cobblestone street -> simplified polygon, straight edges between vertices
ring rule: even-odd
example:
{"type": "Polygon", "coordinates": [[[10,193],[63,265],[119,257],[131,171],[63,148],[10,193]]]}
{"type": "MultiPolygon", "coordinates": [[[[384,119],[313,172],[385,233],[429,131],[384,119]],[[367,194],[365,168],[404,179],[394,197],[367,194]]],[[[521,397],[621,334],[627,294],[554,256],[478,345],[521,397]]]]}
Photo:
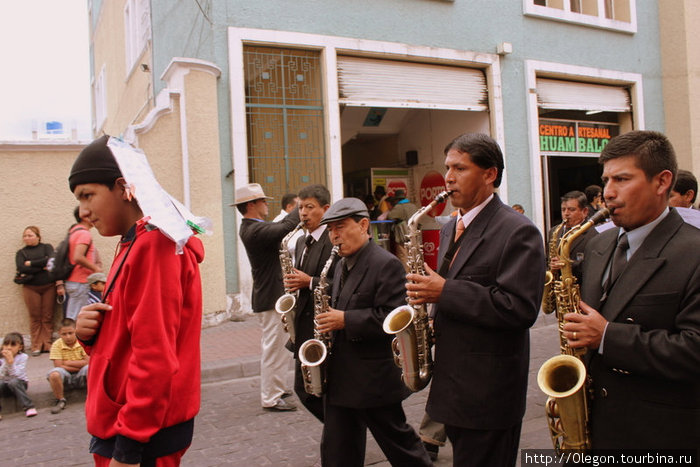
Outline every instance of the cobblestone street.
{"type": "MultiPolygon", "coordinates": [[[[203,384],[202,409],[196,420],[193,444],[183,459],[184,466],[312,466],[319,461],[319,447],[322,425],[303,409],[294,412],[276,413],[262,411],[259,399],[259,378],[255,376],[241,376],[233,378],[220,377],[215,381],[203,384]]],[[[0,423],[0,466],[88,466],[93,464],[87,450],[89,436],[86,432],[83,412],[84,404],[77,402],[69,404],[61,414],[51,415],[48,407],[40,407],[38,416],[27,420],[22,412],[3,413],[4,419],[0,423]]],[[[540,318],[531,332],[532,344],[528,404],[521,437],[521,448],[548,448],[550,444],[542,409],[544,398],[536,385],[535,377],[541,363],[557,352],[557,336],[553,316],[540,318]]],[[[223,347],[223,343],[232,336],[225,330],[244,327],[251,332],[258,329],[247,323],[225,323],[219,327],[206,329],[203,334],[203,358],[206,352],[212,352],[205,360],[212,362],[216,355],[204,341],[216,334],[216,346],[223,347]]],[[[422,417],[428,390],[411,395],[404,403],[409,422],[416,428],[422,417]]],[[[369,439],[365,465],[389,466],[375,442],[369,439]]],[[[451,465],[451,449],[448,445],[440,451],[437,467],[451,465]]],[[[218,353],[219,360],[226,357],[218,353]]]]}

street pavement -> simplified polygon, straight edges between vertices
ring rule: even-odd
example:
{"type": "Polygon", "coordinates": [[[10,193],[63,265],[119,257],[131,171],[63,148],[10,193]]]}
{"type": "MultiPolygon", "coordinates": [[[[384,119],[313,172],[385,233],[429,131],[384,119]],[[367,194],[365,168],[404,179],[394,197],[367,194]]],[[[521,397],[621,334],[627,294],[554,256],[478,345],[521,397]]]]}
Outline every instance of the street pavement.
{"type": "MultiPolygon", "coordinates": [[[[259,347],[260,331],[257,318],[253,316],[243,321],[225,323],[202,330],[202,408],[196,420],[193,444],[183,459],[182,466],[312,466],[319,463],[319,449],[322,425],[301,407],[297,412],[276,413],[262,410],[259,397],[259,347]]],[[[29,418],[7,406],[9,400],[4,398],[3,419],[0,423],[0,466],[92,466],[91,456],[87,452],[89,437],[85,430],[83,392],[73,393],[65,410],[56,416],[49,413],[53,400],[44,374],[52,365],[45,354],[35,358],[30,357],[29,368],[31,394],[39,410],[39,416],[29,418]]],[[[543,361],[559,352],[555,317],[541,315],[531,332],[531,359],[527,409],[522,427],[521,448],[550,448],[550,443],[543,411],[545,396],[537,389],[536,374],[543,361]]],[[[409,421],[417,429],[422,418],[428,391],[424,390],[409,397],[403,404],[409,421]]],[[[369,434],[365,465],[390,466],[381,451],[369,434]]],[[[452,466],[451,448],[449,444],[440,451],[436,466],[452,466]]],[[[289,381],[291,386],[293,375],[290,361],[289,381]]]]}

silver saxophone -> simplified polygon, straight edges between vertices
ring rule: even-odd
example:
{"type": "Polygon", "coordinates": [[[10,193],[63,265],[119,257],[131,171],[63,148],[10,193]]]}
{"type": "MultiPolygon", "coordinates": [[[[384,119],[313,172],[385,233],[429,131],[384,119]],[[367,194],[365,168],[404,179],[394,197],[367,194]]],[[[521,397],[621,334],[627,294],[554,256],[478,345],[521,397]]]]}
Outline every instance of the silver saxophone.
{"type": "Polygon", "coordinates": [[[318,284],[314,290],[314,338],[305,341],[299,349],[299,357],[305,391],[310,394],[319,397],[323,394],[326,377],[324,364],[330,351],[331,337],[329,333],[322,333],[318,331],[317,318],[319,314],[327,312],[329,308],[330,296],[327,291],[328,287],[327,275],[340,247],[334,246],[329,257],[322,270],[318,284]]]}
{"type": "MultiPolygon", "coordinates": [[[[392,342],[392,348],[396,365],[402,369],[402,378],[406,386],[412,391],[416,392],[426,387],[432,376],[432,356],[431,351],[432,337],[426,305],[407,305],[398,307],[390,312],[383,322],[383,329],[385,333],[395,336],[392,342]]],[[[437,205],[445,201],[449,195],[449,191],[443,191],[436,196],[432,202],[422,208],[412,215],[407,224],[408,230],[407,240],[404,245],[407,251],[407,265],[409,273],[425,275],[422,241],[422,234],[418,226],[419,220],[437,205]]]]}
{"type": "MultiPolygon", "coordinates": [[[[280,314],[285,329],[289,334],[291,342],[295,342],[295,332],[294,325],[296,308],[296,304],[298,296],[298,291],[291,292],[285,286],[285,293],[278,298],[275,304],[275,311],[280,314]]],[[[279,256],[283,278],[287,274],[293,273],[293,263],[291,255],[288,249],[288,243],[298,230],[304,226],[304,222],[300,222],[296,227],[283,238],[280,245],[279,256]]]]}

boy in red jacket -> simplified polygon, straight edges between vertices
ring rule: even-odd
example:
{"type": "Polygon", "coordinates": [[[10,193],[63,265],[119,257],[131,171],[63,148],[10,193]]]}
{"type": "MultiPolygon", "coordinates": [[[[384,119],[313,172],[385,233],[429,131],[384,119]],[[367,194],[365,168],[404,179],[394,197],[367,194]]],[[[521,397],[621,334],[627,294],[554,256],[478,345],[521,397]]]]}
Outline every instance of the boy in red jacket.
{"type": "Polygon", "coordinates": [[[134,187],[122,176],[123,159],[118,159],[108,145],[108,137],[104,136],[87,146],[76,159],[69,177],[70,188],[80,203],[80,210],[103,236],[121,236],[119,247],[108,276],[102,302],[83,307],[78,316],[76,334],[90,355],[86,409],[87,431],[93,435],[89,448],[97,466],[145,465],[176,466],[191,443],[194,418],[200,408],[200,341],[202,301],[199,267],[205,253],[199,239],[191,237],[182,245],[182,254],[176,254],[175,242],[146,218],[141,207],[147,204],[144,187],[134,187]],[[135,200],[134,192],[142,196],[135,200]]]}

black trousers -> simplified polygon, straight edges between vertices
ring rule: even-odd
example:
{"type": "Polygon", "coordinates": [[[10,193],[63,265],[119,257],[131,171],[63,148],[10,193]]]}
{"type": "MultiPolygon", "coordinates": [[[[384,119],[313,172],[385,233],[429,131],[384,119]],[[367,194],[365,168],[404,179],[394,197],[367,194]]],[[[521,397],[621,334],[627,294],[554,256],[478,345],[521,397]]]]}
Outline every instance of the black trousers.
{"type": "Polygon", "coordinates": [[[407,423],[401,403],[397,403],[375,408],[357,409],[336,406],[325,403],[325,420],[321,444],[321,458],[323,467],[360,467],[364,465],[366,442],[366,431],[368,427],[376,441],[392,466],[411,467],[433,466],[420,439],[414,429],[407,423]]]}
{"type": "Polygon", "coordinates": [[[295,372],[294,391],[298,398],[307,410],[313,415],[322,423],[324,422],[324,415],[323,398],[320,398],[307,393],[304,388],[303,379],[300,366],[300,362],[297,358],[295,361],[295,372]]]}
{"type": "Polygon", "coordinates": [[[494,466],[507,467],[516,465],[521,428],[521,422],[512,427],[501,430],[475,430],[448,425],[445,426],[447,436],[453,447],[453,465],[463,467],[489,467],[494,466]]]}

